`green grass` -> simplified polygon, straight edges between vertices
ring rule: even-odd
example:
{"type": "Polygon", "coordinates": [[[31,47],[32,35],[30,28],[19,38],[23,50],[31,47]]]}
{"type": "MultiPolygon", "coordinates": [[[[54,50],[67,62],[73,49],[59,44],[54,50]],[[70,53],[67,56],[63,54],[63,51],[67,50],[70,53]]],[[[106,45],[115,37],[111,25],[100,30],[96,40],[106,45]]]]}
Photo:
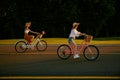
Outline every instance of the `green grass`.
{"type": "Polygon", "coordinates": [[[120,40],[120,37],[104,37],[100,38],[94,38],[94,40],[102,41],[101,40],[103,41],[104,40],[120,40]]]}
{"type": "MultiPolygon", "coordinates": [[[[118,39],[112,38],[108,39],[110,38],[95,38],[97,39],[92,39],[94,40],[90,43],[93,44],[120,44],[120,37],[119,39],[117,38],[118,39]]],[[[68,44],[68,39],[66,38],[42,38],[49,44],[68,44]]],[[[14,44],[18,41],[21,40],[25,40],[23,39],[3,39],[5,40],[0,40],[0,44],[14,44]]],[[[80,43],[84,40],[82,39],[77,39],[75,40],[77,44],[82,44],[80,43]]]]}

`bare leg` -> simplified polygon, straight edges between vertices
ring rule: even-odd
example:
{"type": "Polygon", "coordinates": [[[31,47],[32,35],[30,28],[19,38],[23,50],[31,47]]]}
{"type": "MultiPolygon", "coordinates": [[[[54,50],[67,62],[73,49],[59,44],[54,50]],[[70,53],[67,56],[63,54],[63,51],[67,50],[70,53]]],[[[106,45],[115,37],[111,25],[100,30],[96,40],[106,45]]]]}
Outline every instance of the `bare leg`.
{"type": "Polygon", "coordinates": [[[79,57],[78,50],[77,51],[77,46],[74,40],[72,38],[72,42],[70,44],[72,48],[74,56],[74,59],[79,57]]]}
{"type": "Polygon", "coordinates": [[[29,36],[29,42],[28,40],[29,44],[33,44],[32,43],[34,39],[34,36],[32,35],[29,36]]]}

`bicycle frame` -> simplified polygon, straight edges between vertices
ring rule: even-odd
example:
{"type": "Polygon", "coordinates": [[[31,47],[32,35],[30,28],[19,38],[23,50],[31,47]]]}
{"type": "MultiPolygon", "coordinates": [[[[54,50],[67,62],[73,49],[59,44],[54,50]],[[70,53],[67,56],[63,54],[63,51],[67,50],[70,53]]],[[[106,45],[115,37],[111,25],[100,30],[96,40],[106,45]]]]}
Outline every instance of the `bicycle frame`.
{"type": "MultiPolygon", "coordinates": [[[[84,39],[79,47],[77,44],[77,51],[81,53],[82,53],[86,46],[87,47],[88,46],[90,42],[89,42],[84,39]]],[[[73,54],[74,50],[74,45],[69,44],[70,47],[72,52],[70,53],[73,54]]],[[[89,51],[91,52],[90,48],[89,51]]],[[[91,40],[92,40],[92,39],[91,38],[91,40]]]]}
{"type": "Polygon", "coordinates": [[[94,36],[89,35],[85,35],[85,37],[83,41],[82,41],[80,46],[76,45],[72,44],[74,43],[67,44],[63,44],[58,47],[57,52],[58,57],[62,59],[66,60],[73,54],[77,54],[75,53],[79,54],[79,52],[82,53],[86,60],[87,59],[89,61],[93,61],[97,59],[99,55],[99,50],[96,46],[89,44],[93,37],[94,36]]]}
{"type": "Polygon", "coordinates": [[[42,32],[42,34],[38,34],[33,41],[32,44],[29,44],[29,42],[24,40],[22,40],[18,41],[15,45],[15,48],[16,52],[20,53],[24,52],[28,49],[31,48],[29,49],[34,49],[34,47],[39,51],[45,51],[47,48],[47,42],[41,39],[42,37],[45,33],[46,32],[42,32]]]}
{"type": "Polygon", "coordinates": [[[36,45],[39,40],[40,42],[40,38],[41,39],[43,35],[42,34],[38,34],[40,35],[37,35],[35,39],[33,41],[32,45],[29,45],[29,48],[31,46],[35,46],[36,45]]]}

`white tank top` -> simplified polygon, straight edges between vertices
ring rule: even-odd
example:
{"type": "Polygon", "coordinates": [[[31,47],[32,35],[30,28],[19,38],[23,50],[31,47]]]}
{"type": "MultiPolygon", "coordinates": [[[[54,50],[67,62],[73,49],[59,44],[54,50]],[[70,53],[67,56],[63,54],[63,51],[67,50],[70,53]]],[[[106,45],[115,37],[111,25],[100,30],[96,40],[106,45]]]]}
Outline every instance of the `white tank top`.
{"type": "Polygon", "coordinates": [[[69,37],[73,37],[75,40],[75,37],[79,37],[81,33],[82,32],[78,32],[76,29],[72,29],[70,34],[69,37]]]}
{"type": "Polygon", "coordinates": [[[25,29],[25,33],[28,34],[30,30],[31,29],[25,29]]]}

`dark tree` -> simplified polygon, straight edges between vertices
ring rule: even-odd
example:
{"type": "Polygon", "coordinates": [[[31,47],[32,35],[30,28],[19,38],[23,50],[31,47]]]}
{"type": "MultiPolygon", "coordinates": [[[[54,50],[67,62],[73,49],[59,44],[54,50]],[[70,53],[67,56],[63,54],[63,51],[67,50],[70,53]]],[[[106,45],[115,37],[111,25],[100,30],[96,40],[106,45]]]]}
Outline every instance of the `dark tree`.
{"type": "Polygon", "coordinates": [[[45,37],[68,37],[73,22],[80,22],[81,24],[79,28],[80,31],[83,32],[94,35],[96,37],[106,37],[119,36],[120,34],[118,27],[119,29],[119,21],[120,17],[119,15],[120,11],[119,0],[1,0],[0,3],[0,25],[2,30],[0,33],[0,39],[11,38],[23,38],[24,30],[24,23],[29,20],[30,21],[32,22],[32,26],[31,29],[38,31],[45,30],[47,33],[45,37]]]}

